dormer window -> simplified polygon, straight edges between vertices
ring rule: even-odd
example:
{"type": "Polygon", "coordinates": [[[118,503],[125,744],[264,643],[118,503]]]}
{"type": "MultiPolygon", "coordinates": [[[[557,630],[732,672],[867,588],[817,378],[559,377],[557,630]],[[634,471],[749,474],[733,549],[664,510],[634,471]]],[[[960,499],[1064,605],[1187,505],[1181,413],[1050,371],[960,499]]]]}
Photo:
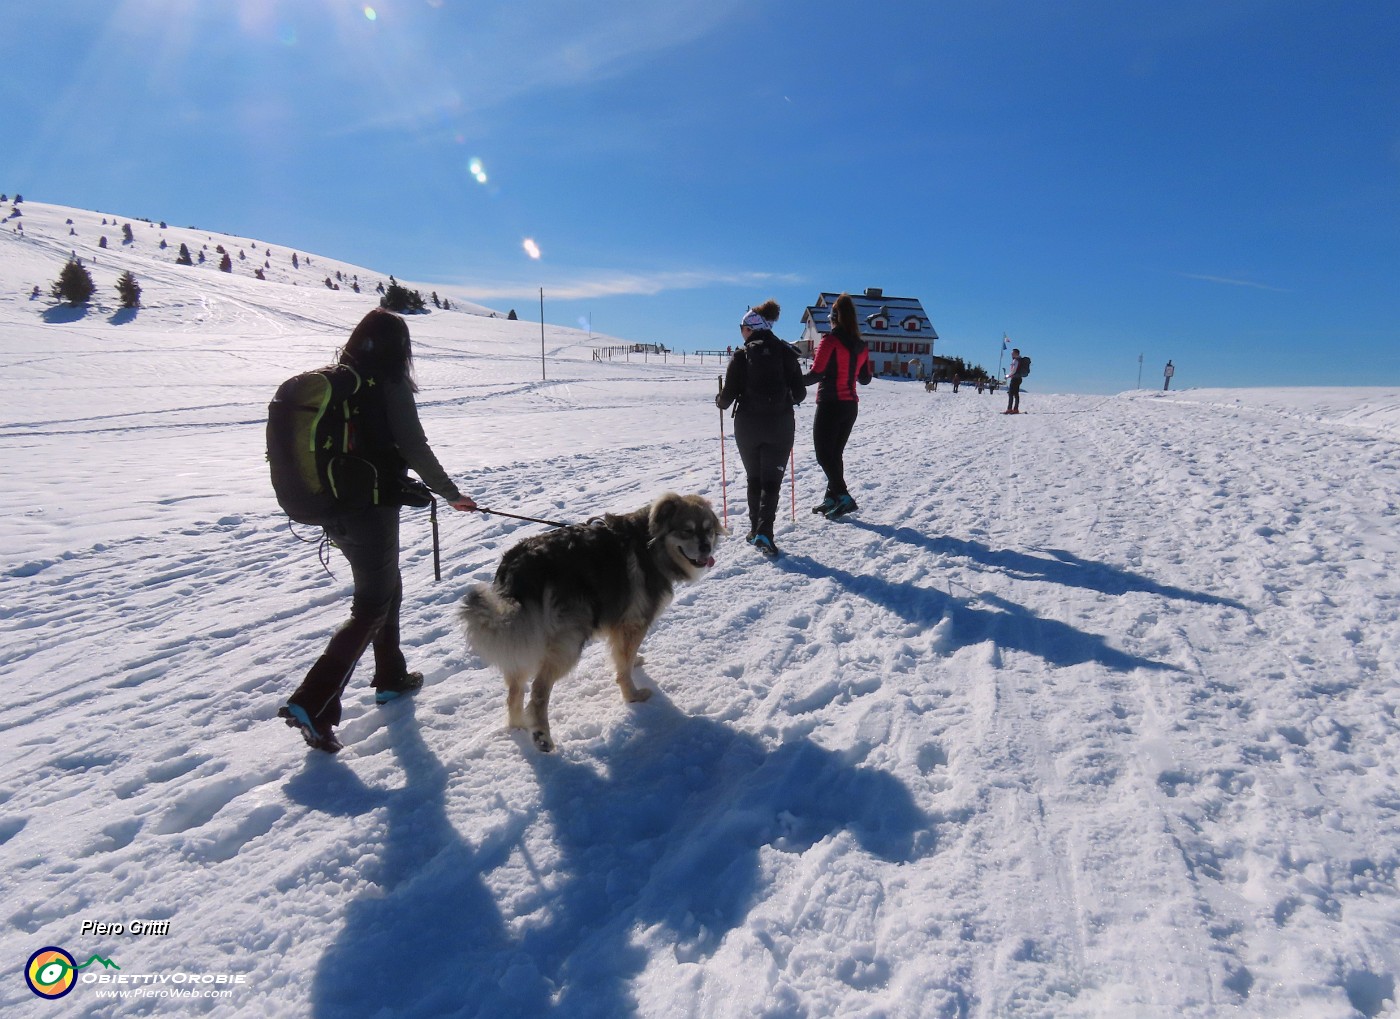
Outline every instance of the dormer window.
{"type": "Polygon", "coordinates": [[[921,327],[919,319],[911,316],[903,321],[902,326],[906,332],[919,332],[921,327]]]}
{"type": "Polygon", "coordinates": [[[873,330],[886,330],[888,327],[888,320],[878,315],[868,317],[867,322],[873,330]]]}

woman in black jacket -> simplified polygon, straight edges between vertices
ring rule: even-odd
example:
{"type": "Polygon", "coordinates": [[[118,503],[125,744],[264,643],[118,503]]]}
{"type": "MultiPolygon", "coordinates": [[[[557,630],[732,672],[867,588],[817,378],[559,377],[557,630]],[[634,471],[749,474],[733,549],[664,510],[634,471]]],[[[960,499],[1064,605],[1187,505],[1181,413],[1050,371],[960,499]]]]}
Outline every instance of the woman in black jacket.
{"type": "Polygon", "coordinates": [[[739,327],[745,344],[732,356],[716,403],[722,410],[738,402],[734,415],[736,441],[747,476],[747,495],[750,529],[746,540],[768,556],[779,555],[773,533],[782,482],[795,437],[794,407],[806,397],[796,351],[772,332],[781,310],[777,302],[770,300],[746,312],[739,327]]]}
{"type": "MultiPolygon", "coordinates": [[[[422,687],[422,673],[409,671],[400,646],[399,619],[402,585],[398,559],[400,506],[392,497],[388,503],[342,512],[326,528],[327,535],[349,562],[354,584],[350,618],[333,634],[326,648],[279,714],[314,748],[335,752],[342,747],[333,729],[341,720],[341,695],[362,654],[372,643],[375,665],[373,684],[379,704],[422,687]]],[[[426,485],[460,511],[476,510],[476,503],[462,493],[441,466],[427,442],[416,408],[410,333],[404,319],[384,309],[374,309],[356,326],[340,355],[339,362],[355,368],[367,385],[357,432],[361,453],[376,465],[382,477],[397,478],[412,468],[426,485]]]]}

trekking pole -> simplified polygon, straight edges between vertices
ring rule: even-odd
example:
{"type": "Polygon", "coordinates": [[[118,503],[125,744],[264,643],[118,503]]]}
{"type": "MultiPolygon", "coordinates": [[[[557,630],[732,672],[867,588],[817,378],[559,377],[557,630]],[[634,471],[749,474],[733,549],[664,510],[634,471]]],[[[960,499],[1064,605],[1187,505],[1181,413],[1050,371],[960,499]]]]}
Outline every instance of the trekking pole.
{"type": "Polygon", "coordinates": [[[437,501],[434,497],[430,505],[430,517],[433,540],[433,561],[435,582],[441,582],[439,536],[439,530],[437,510],[437,501]]]}
{"type": "Polygon", "coordinates": [[[791,499],[791,517],[793,522],[796,522],[795,466],[795,448],[790,451],[790,477],[791,499]]]}
{"type": "MultiPolygon", "coordinates": [[[[723,517],[723,525],[727,528],[727,487],[725,452],[724,418],[724,408],[719,407],[720,427],[721,455],[721,482],[723,517]]],[[[718,379],[718,391],[722,395],[724,379],[722,375],[718,379]]]]}

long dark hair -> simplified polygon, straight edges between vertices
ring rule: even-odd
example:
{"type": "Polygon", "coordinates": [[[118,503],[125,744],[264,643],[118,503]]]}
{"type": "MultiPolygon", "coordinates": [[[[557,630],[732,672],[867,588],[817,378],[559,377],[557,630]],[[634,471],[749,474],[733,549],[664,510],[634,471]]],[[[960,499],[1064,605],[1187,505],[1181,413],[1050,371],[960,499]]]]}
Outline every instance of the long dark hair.
{"type": "Polygon", "coordinates": [[[830,312],[830,331],[839,338],[849,341],[857,341],[861,340],[856,308],[853,300],[848,293],[842,293],[833,303],[830,312]]]}
{"type": "Polygon", "coordinates": [[[339,360],[391,381],[406,381],[414,393],[418,391],[413,375],[411,338],[407,324],[402,317],[383,308],[375,308],[366,315],[353,330],[342,351],[339,360]]]}

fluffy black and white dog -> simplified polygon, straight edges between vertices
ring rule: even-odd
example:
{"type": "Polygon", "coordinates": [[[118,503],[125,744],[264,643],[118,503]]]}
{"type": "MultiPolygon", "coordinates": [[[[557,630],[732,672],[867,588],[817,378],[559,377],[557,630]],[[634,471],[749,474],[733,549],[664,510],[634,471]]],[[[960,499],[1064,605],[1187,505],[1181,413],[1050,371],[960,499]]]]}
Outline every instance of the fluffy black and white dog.
{"type": "Polygon", "coordinates": [[[501,669],[506,681],[509,726],[528,730],[537,749],[547,752],[554,748],[548,721],[548,705],[553,684],[572,670],[590,638],[607,638],[610,648],[624,702],[644,702],[652,691],[634,685],[632,674],[639,648],[653,623],[671,602],[676,584],[697,582],[714,564],[713,550],[725,531],[708,501],[699,496],[666,493],[645,508],[623,515],[609,514],[588,523],[564,527],[523,540],[504,555],[491,585],[477,584],[467,594],[459,613],[469,642],[481,659],[501,669]]]}

